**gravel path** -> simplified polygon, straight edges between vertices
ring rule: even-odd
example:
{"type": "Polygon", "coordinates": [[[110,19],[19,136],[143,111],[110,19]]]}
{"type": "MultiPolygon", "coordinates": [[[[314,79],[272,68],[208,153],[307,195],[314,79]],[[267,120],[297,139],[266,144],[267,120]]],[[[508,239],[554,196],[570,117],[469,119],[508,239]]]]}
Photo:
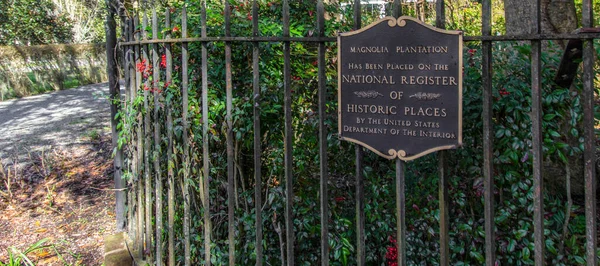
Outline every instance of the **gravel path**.
{"type": "Polygon", "coordinates": [[[80,145],[98,136],[110,133],[110,107],[107,99],[108,91],[108,83],[83,86],[73,89],[0,102],[0,159],[5,160],[18,154],[20,158],[31,152],[37,152],[54,148],[64,148],[74,145],[80,145]]]}

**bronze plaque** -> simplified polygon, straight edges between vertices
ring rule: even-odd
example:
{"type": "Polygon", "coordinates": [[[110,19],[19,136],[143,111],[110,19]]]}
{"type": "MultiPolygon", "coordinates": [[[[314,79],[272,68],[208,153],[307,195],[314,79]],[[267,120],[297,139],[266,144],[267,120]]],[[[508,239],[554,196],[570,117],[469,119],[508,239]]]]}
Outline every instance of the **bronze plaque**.
{"type": "Polygon", "coordinates": [[[402,17],[398,18],[386,17],[359,30],[340,34],[338,38],[338,98],[339,134],[342,139],[359,144],[388,159],[397,158],[408,161],[438,150],[458,148],[462,143],[462,32],[443,30],[425,24],[411,17],[402,17]]]}

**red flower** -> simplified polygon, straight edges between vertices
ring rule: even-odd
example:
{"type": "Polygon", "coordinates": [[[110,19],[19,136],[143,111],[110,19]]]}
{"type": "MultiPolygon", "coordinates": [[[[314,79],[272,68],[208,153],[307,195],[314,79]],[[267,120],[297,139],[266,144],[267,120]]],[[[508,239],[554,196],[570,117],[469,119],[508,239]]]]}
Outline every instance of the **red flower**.
{"type": "Polygon", "coordinates": [[[167,59],[165,54],[164,53],[161,57],[160,67],[165,68],[166,68],[167,64],[166,59],[167,59]]]}
{"type": "Polygon", "coordinates": [[[387,251],[385,257],[387,261],[387,265],[390,266],[397,266],[398,254],[397,248],[396,241],[391,235],[389,238],[389,240],[392,245],[387,247],[387,251]]]}
{"type": "Polygon", "coordinates": [[[142,61],[137,63],[136,66],[138,72],[144,72],[146,68],[146,60],[142,60],[142,61]]]}
{"type": "Polygon", "coordinates": [[[149,87],[145,85],[144,85],[143,89],[146,91],[150,90],[149,89],[149,87]]]}
{"type": "Polygon", "coordinates": [[[164,84],[164,88],[167,88],[169,85],[170,87],[171,81],[169,81],[164,84]]]}
{"type": "Polygon", "coordinates": [[[311,10],[308,11],[310,17],[314,16],[313,15],[313,11],[311,10]]]}
{"type": "Polygon", "coordinates": [[[339,196],[341,197],[336,197],[335,200],[337,202],[341,202],[345,200],[345,197],[339,196]]]}
{"type": "Polygon", "coordinates": [[[175,32],[179,31],[179,30],[178,26],[174,26],[176,27],[173,27],[172,31],[175,32]]]}
{"type": "Polygon", "coordinates": [[[249,13],[248,12],[247,19],[251,21],[253,17],[251,17],[253,16],[249,13]]]}

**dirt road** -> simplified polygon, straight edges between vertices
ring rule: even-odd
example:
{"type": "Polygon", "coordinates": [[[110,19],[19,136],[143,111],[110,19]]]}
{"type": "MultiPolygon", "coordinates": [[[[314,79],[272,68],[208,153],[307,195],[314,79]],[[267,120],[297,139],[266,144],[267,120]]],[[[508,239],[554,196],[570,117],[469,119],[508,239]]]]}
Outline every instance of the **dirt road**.
{"type": "Polygon", "coordinates": [[[22,251],[43,238],[50,247],[26,255],[38,265],[101,265],[103,260],[103,235],[115,232],[114,200],[110,131],[110,108],[108,98],[108,85],[104,83],[41,95],[0,102],[0,169],[0,233],[0,262],[7,262],[10,253],[13,249],[22,251]]]}
{"type": "Polygon", "coordinates": [[[31,151],[47,150],[52,147],[61,148],[74,145],[83,144],[85,137],[94,137],[110,133],[109,110],[109,103],[106,97],[108,93],[108,83],[102,83],[56,92],[0,102],[0,157],[4,162],[8,157],[12,157],[16,154],[24,155],[31,151]]]}

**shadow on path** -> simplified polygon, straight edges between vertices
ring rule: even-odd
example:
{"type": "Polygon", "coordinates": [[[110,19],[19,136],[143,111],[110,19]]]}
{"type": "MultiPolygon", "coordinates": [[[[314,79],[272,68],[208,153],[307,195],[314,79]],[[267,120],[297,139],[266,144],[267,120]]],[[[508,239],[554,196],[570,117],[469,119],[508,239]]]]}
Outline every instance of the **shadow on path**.
{"type": "Polygon", "coordinates": [[[109,123],[110,111],[108,97],[108,83],[101,83],[57,92],[0,102],[0,159],[5,159],[16,154],[22,155],[30,151],[38,151],[50,147],[63,147],[81,143],[81,137],[85,135],[96,135],[110,133],[109,123]]]}

